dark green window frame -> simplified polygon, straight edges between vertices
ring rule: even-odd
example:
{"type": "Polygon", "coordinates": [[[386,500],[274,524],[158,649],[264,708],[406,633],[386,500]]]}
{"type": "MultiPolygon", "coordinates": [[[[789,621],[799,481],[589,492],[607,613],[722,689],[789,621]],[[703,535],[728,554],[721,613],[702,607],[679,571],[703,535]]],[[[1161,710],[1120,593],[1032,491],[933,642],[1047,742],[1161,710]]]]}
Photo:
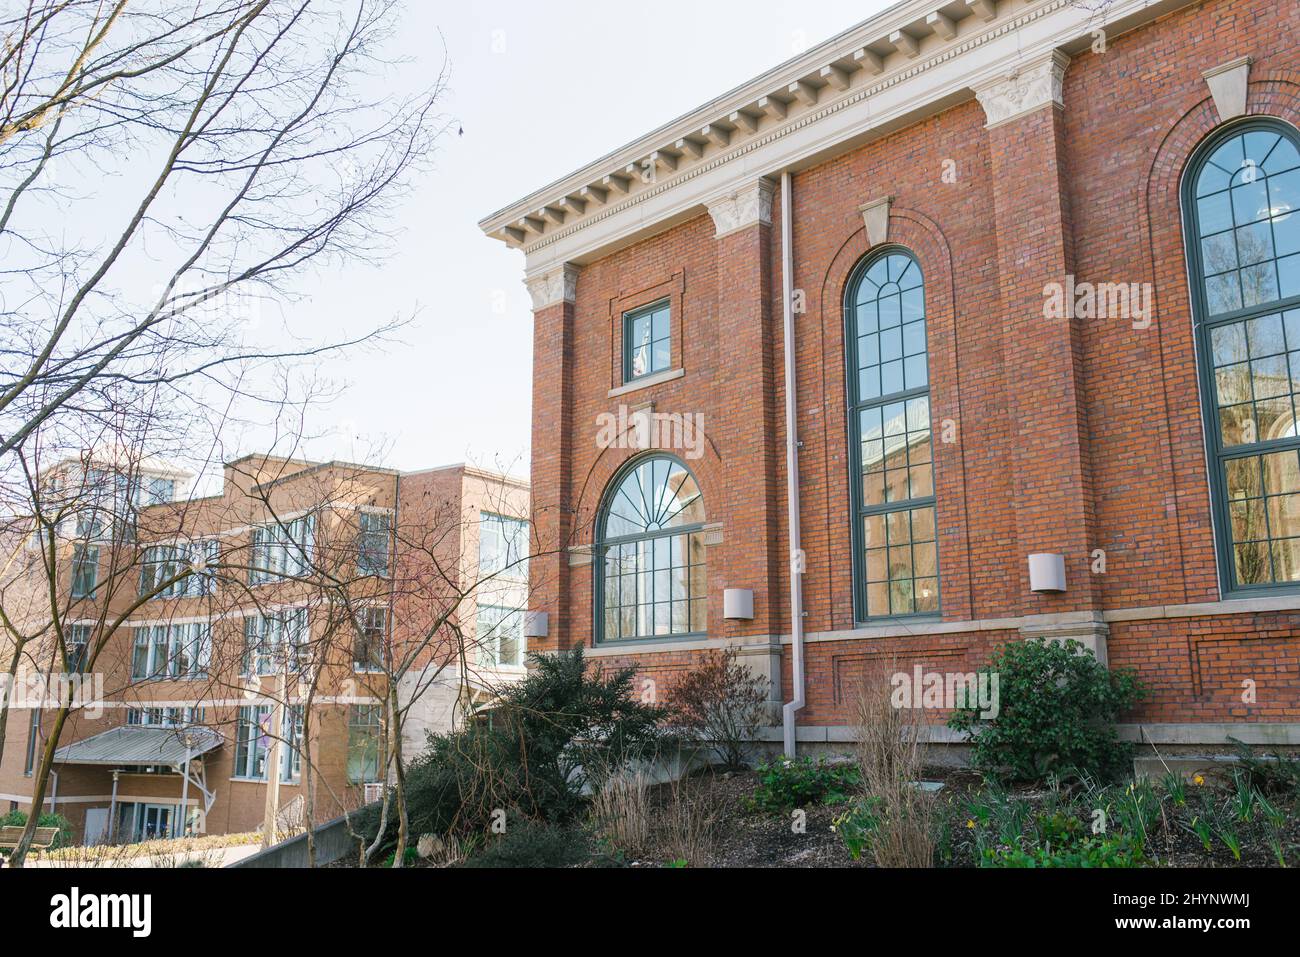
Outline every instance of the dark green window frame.
{"type": "MultiPolygon", "coordinates": [[[[1300,135],[1290,124],[1267,118],[1253,118],[1224,125],[1199,146],[1189,163],[1182,187],[1185,244],[1188,264],[1221,594],[1237,598],[1300,592],[1300,577],[1280,581],[1277,567],[1284,561],[1300,573],[1300,536],[1272,534],[1300,505],[1300,434],[1259,438],[1261,416],[1283,399],[1290,400],[1290,431],[1295,433],[1300,389],[1300,256],[1300,212],[1279,215],[1273,192],[1300,188],[1300,167],[1273,161],[1273,154],[1286,142],[1300,154],[1300,135]],[[1226,189],[1201,180],[1220,150],[1243,137],[1242,166],[1231,172],[1226,189]],[[1208,262],[1231,253],[1233,261],[1225,276],[1240,276],[1234,308],[1216,311],[1208,289],[1227,262],[1208,262]],[[1245,305],[1247,272],[1262,269],[1264,282],[1276,282],[1276,296],[1245,305]],[[1262,178],[1268,215],[1250,217],[1246,201],[1238,201],[1236,189],[1259,185],[1262,178]],[[1258,385],[1272,366],[1287,373],[1287,395],[1274,395],[1270,385],[1261,401],[1258,385]],[[1257,157],[1245,152],[1273,136],[1282,137],[1256,167],[1255,180],[1236,179],[1257,157]],[[1249,432],[1226,439],[1225,424],[1236,432],[1236,410],[1249,408],[1249,432]],[[1266,230],[1270,256],[1250,252],[1249,242],[1266,230]],[[1219,401],[1244,383],[1250,398],[1239,403],[1219,401]],[[1253,475],[1259,482],[1253,495],[1243,483],[1253,475]],[[1243,581],[1241,572],[1260,580],[1266,563],[1269,580],[1243,581]],[[1270,329],[1280,334],[1280,345],[1269,345],[1270,329]],[[1262,521],[1263,539],[1252,533],[1262,521]],[[1233,371],[1247,368],[1244,380],[1233,371]]],[[[1300,210],[1300,202],[1285,208],[1300,210]]]]}
{"type": "Polygon", "coordinates": [[[672,369],[672,317],[671,300],[665,299],[624,314],[622,335],[623,371],[624,383],[631,383],[672,369]],[[635,326],[642,318],[648,322],[649,339],[642,337],[640,344],[634,339],[633,332],[635,326]],[[636,371],[636,353],[645,350],[646,362],[645,367],[641,372],[636,371]],[[657,355],[663,356],[661,361],[656,360],[657,355]]]}
{"type": "Polygon", "coordinates": [[[931,619],[941,616],[941,603],[927,327],[924,274],[916,257],[904,247],[892,245],[874,251],[855,268],[846,289],[844,304],[848,406],[855,618],[859,622],[876,624],[898,620],[931,619]],[[891,495],[889,455],[901,451],[907,457],[902,479],[907,485],[906,496],[891,495]],[[892,299],[894,287],[899,293],[898,323],[885,325],[881,309],[892,299]],[[879,468],[867,475],[865,449],[879,445],[879,468]],[[887,281],[872,294],[866,285],[883,262],[887,281]],[[876,317],[874,329],[866,318],[868,306],[876,317]],[[873,416],[880,421],[879,435],[869,421],[873,416]],[[901,423],[901,433],[891,429],[891,423],[901,423]],[[879,480],[879,496],[869,490],[879,480]],[[892,271],[909,263],[896,277],[892,271]]]}
{"type": "Polygon", "coordinates": [[[696,476],[678,457],[662,453],[653,453],[630,460],[611,480],[602,503],[596,533],[593,561],[593,631],[597,645],[628,644],[699,639],[707,636],[708,595],[707,574],[707,549],[704,543],[705,514],[703,498],[696,476]],[[670,501],[657,492],[652,503],[628,490],[633,480],[648,476],[652,492],[656,475],[666,473],[667,482],[684,473],[685,477],[670,501]],[[618,588],[617,634],[611,636],[606,613],[607,580],[611,569],[619,571],[614,588],[618,588]],[[667,626],[659,626],[661,606],[667,608],[667,626]],[[647,608],[651,617],[650,629],[640,627],[647,608]],[[629,611],[633,622],[630,628],[625,625],[629,611]],[[678,521],[689,513],[690,521],[678,521]],[[667,587],[667,596],[658,594],[667,587]]]}

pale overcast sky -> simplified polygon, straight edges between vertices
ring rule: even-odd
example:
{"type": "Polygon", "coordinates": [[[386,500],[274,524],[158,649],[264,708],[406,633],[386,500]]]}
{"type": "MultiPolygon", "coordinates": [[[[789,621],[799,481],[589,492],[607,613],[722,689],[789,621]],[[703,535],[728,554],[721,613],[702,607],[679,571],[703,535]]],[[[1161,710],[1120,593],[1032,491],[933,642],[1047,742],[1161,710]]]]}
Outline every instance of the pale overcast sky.
{"type": "Polygon", "coordinates": [[[316,458],[372,458],[375,446],[385,448],[385,463],[408,471],[461,461],[527,472],[531,398],[531,311],[522,279],[523,255],[481,235],[478,220],[887,7],[887,0],[830,0],[812,5],[764,0],[718,0],[658,9],[653,17],[642,4],[506,0],[453,4],[410,0],[405,29],[409,56],[428,59],[434,72],[443,34],[451,62],[451,87],[444,106],[465,131],[444,141],[434,169],[423,177],[395,225],[404,231],[395,256],[383,268],[354,267],[315,285],[299,316],[324,333],[420,309],[402,344],[381,355],[352,356],[325,369],[347,391],[323,409],[309,431],[332,432],[306,450],[316,458]],[[504,314],[493,309],[504,293],[504,314]]]}

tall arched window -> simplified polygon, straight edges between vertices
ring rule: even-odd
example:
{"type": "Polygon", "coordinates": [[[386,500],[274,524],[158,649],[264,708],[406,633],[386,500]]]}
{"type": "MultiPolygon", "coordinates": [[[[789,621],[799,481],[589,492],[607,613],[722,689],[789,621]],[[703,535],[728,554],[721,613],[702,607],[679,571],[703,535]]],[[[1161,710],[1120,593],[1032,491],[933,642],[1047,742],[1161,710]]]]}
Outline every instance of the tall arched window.
{"type": "Polygon", "coordinates": [[[670,455],[654,455],[638,459],[616,476],[604,500],[597,530],[595,581],[597,641],[610,642],[697,637],[707,632],[707,601],[703,499],[694,476],[684,464],[670,455]]]}
{"type": "Polygon", "coordinates": [[[1186,228],[1217,538],[1220,551],[1220,573],[1225,592],[1248,592],[1300,585],[1300,438],[1296,415],[1300,407],[1300,149],[1300,139],[1292,127],[1270,120],[1253,120],[1227,127],[1206,142],[1190,166],[1184,188],[1186,228]]]}
{"type": "Polygon", "coordinates": [[[911,254],[895,246],[877,253],[863,262],[850,281],[846,301],[846,320],[853,476],[856,613],[860,620],[935,614],[940,607],[924,283],[919,264],[911,254]]]}

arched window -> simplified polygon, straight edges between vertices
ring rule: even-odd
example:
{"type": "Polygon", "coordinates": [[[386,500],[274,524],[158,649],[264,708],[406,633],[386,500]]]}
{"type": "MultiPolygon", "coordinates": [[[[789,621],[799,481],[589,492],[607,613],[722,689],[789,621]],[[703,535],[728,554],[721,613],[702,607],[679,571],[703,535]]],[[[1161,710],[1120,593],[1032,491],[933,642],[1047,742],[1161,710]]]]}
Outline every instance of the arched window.
{"type": "Polygon", "coordinates": [[[672,455],[643,456],[616,476],[605,498],[597,530],[595,578],[597,641],[610,642],[697,637],[707,632],[707,596],[704,534],[705,510],[698,484],[689,469],[672,455]]]}
{"type": "Polygon", "coordinates": [[[854,562],[857,618],[862,619],[938,614],[940,607],[924,283],[920,266],[911,254],[895,246],[875,254],[861,264],[848,285],[846,315],[854,519],[854,562]]]}
{"type": "Polygon", "coordinates": [[[1209,139],[1191,163],[1183,191],[1196,329],[1221,576],[1225,592],[1250,592],[1300,584],[1300,439],[1296,413],[1300,408],[1300,152],[1295,129],[1274,121],[1254,120],[1229,127],[1209,139]]]}

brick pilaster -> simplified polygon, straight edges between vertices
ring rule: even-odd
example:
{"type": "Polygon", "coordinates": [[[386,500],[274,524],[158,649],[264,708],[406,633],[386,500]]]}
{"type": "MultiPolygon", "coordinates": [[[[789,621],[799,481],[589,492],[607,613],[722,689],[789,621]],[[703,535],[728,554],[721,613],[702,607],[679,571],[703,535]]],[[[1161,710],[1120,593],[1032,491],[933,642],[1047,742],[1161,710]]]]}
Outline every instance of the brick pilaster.
{"type": "Polygon", "coordinates": [[[529,651],[552,652],[572,647],[568,547],[574,544],[574,523],[569,483],[572,464],[572,434],[570,415],[574,400],[573,339],[577,268],[565,265],[528,279],[527,284],[534,303],[534,344],[531,491],[533,530],[529,608],[549,613],[549,634],[546,639],[528,638],[529,651]]]}
{"type": "Polygon", "coordinates": [[[1021,68],[1017,74],[976,91],[987,112],[997,236],[1002,338],[1007,379],[1015,384],[1008,394],[1014,456],[1011,461],[1015,524],[1021,580],[1019,612],[1030,615],[1094,609],[1099,596],[1091,570],[1094,514],[1089,466],[1086,410],[1082,393],[1083,345],[1078,320],[1045,318],[1046,290],[1053,284],[1065,285],[1074,268],[1065,157],[1062,79],[1069,59],[1055,52],[1049,57],[1021,68]],[[1064,595],[1033,595],[1028,582],[1028,556],[1037,553],[1061,553],[1066,559],[1068,590],[1064,595]]]}
{"type": "Polygon", "coordinates": [[[780,330],[774,327],[774,307],[771,296],[773,250],[772,207],[776,185],[764,179],[708,205],[717,228],[719,288],[717,323],[720,365],[715,381],[719,391],[719,421],[712,427],[723,457],[726,485],[713,491],[710,519],[724,522],[726,563],[710,562],[711,569],[726,570],[722,587],[753,589],[755,597],[754,622],[725,623],[721,637],[779,634],[784,597],[780,558],[783,505],[780,409],[780,330]]]}

